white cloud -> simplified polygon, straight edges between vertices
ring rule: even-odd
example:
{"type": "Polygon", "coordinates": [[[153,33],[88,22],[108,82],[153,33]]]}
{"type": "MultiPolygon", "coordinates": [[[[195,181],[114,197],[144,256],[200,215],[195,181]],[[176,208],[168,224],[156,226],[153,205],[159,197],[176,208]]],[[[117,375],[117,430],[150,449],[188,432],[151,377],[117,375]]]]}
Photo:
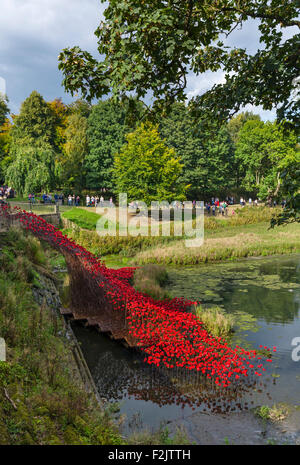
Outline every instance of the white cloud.
{"type": "Polygon", "coordinates": [[[6,83],[5,78],[4,80],[1,76],[0,78],[0,97],[2,93],[2,95],[5,95],[6,93],[6,83]]]}
{"type": "MultiPolygon", "coordinates": [[[[39,44],[66,46],[71,45],[74,41],[84,47],[94,47],[95,39],[93,34],[102,16],[104,5],[97,0],[1,0],[0,33],[0,46],[2,50],[9,44],[18,40],[23,40],[27,41],[33,39],[39,44]]],[[[18,44],[22,49],[22,41],[18,44]]]]}
{"type": "MultiPolygon", "coordinates": [[[[6,80],[6,90],[10,100],[10,107],[13,112],[18,112],[20,104],[34,89],[39,91],[48,101],[61,96],[67,103],[71,98],[61,86],[62,76],[58,69],[58,55],[63,48],[76,45],[98,57],[97,42],[94,32],[103,18],[103,12],[107,5],[102,3],[98,0],[0,0],[0,77],[6,80]]],[[[250,53],[254,53],[260,46],[256,21],[248,21],[241,30],[235,30],[227,40],[228,45],[246,48],[250,53]]],[[[224,73],[222,71],[215,73],[209,72],[199,76],[190,73],[188,77],[188,86],[187,91],[188,99],[201,94],[215,85],[224,81],[224,73]]],[[[292,35],[294,31],[292,27],[285,33],[285,38],[292,35]]],[[[263,112],[269,118],[269,113],[263,112]]]]}
{"type": "Polygon", "coordinates": [[[61,85],[62,76],[58,69],[58,55],[63,48],[78,45],[83,49],[97,56],[97,42],[94,32],[102,19],[105,6],[98,0],[1,0],[0,15],[0,76],[7,82],[7,92],[10,99],[10,107],[13,112],[18,112],[20,104],[33,90],[38,90],[48,101],[57,97],[62,97],[66,102],[72,98],[65,93],[61,85]]]}
{"type": "Polygon", "coordinates": [[[265,110],[260,106],[255,106],[249,104],[242,108],[241,107],[241,111],[248,111],[257,114],[259,114],[262,120],[265,121],[274,121],[276,118],[276,110],[274,109],[270,111],[269,110],[265,110]]]}
{"type": "Polygon", "coordinates": [[[222,71],[212,73],[214,72],[207,72],[203,74],[197,75],[190,73],[187,80],[187,98],[190,99],[197,96],[202,94],[208,90],[214,85],[221,84],[225,82],[225,73],[222,71]]]}

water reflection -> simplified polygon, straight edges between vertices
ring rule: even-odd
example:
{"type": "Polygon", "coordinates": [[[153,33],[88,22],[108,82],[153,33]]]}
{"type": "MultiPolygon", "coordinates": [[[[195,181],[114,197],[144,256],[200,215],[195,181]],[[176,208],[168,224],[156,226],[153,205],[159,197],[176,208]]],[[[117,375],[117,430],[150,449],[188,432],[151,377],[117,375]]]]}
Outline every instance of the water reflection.
{"type": "Polygon", "coordinates": [[[108,401],[121,401],[125,398],[132,399],[136,401],[150,402],[160,407],[169,406],[194,410],[209,411],[215,413],[223,413],[248,409],[251,402],[249,396],[254,389],[257,391],[265,389],[265,385],[254,376],[225,388],[219,387],[211,380],[200,374],[177,368],[170,370],[147,365],[143,362],[143,358],[137,352],[128,350],[119,346],[114,342],[96,332],[84,328],[78,325],[73,325],[74,332],[81,343],[85,357],[90,368],[101,397],[108,401]]]}
{"type": "Polygon", "coordinates": [[[246,410],[264,404],[272,406],[276,402],[285,402],[295,405],[300,405],[300,363],[293,362],[291,356],[291,342],[293,338],[300,335],[300,255],[289,257],[283,257],[243,261],[245,262],[183,268],[170,268],[171,281],[168,290],[175,296],[199,300],[208,305],[221,305],[226,311],[234,313],[238,322],[232,343],[241,345],[246,348],[257,348],[261,345],[271,347],[275,345],[278,349],[273,364],[266,364],[267,370],[262,378],[249,378],[247,382],[224,389],[217,386],[207,378],[177,370],[162,370],[146,365],[138,353],[128,350],[106,337],[86,328],[75,326],[74,330],[79,340],[101,397],[109,401],[121,401],[121,413],[125,413],[130,418],[140,412],[144,422],[148,425],[157,427],[162,420],[170,420],[189,415],[195,411],[205,413],[226,413],[246,410]]]}

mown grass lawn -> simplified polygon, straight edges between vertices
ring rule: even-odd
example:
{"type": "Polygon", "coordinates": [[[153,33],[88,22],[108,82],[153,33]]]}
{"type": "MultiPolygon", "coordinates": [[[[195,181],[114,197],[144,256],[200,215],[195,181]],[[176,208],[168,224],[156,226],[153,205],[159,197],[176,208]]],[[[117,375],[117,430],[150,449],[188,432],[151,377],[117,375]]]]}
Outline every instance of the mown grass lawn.
{"type": "Polygon", "coordinates": [[[63,213],[63,218],[67,219],[74,223],[78,226],[83,229],[91,230],[95,230],[96,229],[96,225],[101,216],[96,213],[82,209],[79,207],[77,207],[63,213]]]}

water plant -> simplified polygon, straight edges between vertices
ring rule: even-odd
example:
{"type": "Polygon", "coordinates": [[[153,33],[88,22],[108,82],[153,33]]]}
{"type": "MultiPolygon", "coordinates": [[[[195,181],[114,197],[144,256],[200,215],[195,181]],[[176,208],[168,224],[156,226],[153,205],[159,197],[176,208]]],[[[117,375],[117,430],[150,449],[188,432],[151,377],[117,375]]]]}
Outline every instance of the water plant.
{"type": "Polygon", "coordinates": [[[216,337],[221,337],[225,338],[230,336],[233,331],[234,324],[234,320],[233,316],[227,313],[221,308],[217,306],[206,308],[200,305],[199,305],[194,308],[194,312],[197,318],[202,322],[205,327],[210,333],[216,337]]]}
{"type": "Polygon", "coordinates": [[[282,403],[278,403],[280,404],[275,404],[271,407],[264,405],[259,407],[255,410],[255,414],[264,420],[270,420],[274,422],[275,422],[283,421],[289,414],[289,410],[288,406],[282,403]]]}
{"type": "Polygon", "coordinates": [[[149,264],[144,266],[137,269],[134,274],[133,279],[133,284],[134,288],[143,294],[149,295],[155,299],[160,300],[167,298],[168,294],[163,288],[166,284],[168,280],[168,276],[167,272],[165,268],[159,265],[149,264]]]}

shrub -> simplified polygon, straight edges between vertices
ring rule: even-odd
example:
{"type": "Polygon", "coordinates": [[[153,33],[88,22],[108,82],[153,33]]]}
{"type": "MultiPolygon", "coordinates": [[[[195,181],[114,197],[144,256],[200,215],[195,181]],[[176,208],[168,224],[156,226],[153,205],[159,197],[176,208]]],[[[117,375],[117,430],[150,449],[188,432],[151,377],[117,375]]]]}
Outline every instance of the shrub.
{"type": "Polygon", "coordinates": [[[134,275],[134,285],[135,289],[144,294],[146,294],[158,300],[161,300],[168,297],[167,293],[161,288],[166,284],[168,280],[168,276],[167,272],[163,266],[152,264],[148,264],[143,267],[137,269],[134,275]]]}
{"type": "Polygon", "coordinates": [[[289,412],[289,407],[282,403],[280,404],[275,404],[271,407],[264,405],[260,407],[258,407],[255,411],[256,415],[263,419],[264,420],[270,420],[274,422],[282,421],[288,416],[289,412]]]}
{"type": "Polygon", "coordinates": [[[231,217],[229,221],[231,226],[237,226],[249,224],[254,224],[264,222],[270,222],[273,217],[277,215],[280,208],[276,208],[276,209],[263,206],[261,207],[246,207],[237,209],[235,215],[231,217]]]}
{"type": "Polygon", "coordinates": [[[216,337],[227,337],[233,332],[234,319],[232,315],[228,315],[224,310],[219,307],[204,308],[201,306],[196,306],[194,312],[197,317],[203,324],[210,334],[216,337]]]}

